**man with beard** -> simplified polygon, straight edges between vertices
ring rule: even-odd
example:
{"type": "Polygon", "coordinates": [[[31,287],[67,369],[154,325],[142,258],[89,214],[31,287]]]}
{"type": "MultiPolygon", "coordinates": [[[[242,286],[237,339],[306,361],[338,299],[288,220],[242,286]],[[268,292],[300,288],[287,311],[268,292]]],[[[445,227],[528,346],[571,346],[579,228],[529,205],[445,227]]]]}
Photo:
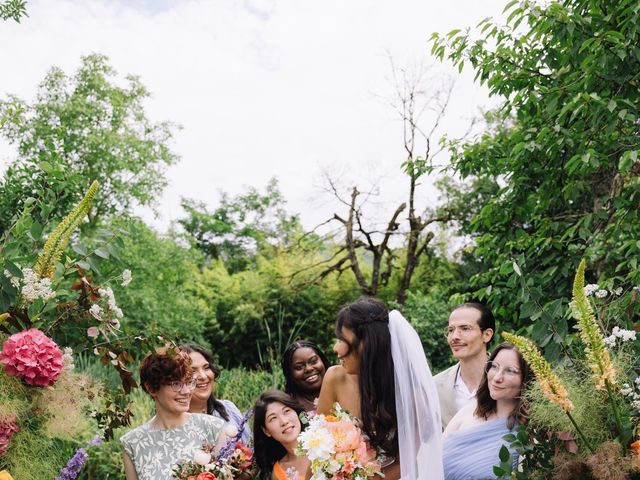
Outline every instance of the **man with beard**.
{"type": "Polygon", "coordinates": [[[442,426],[443,430],[454,415],[464,406],[475,402],[476,392],[483,375],[487,360],[487,347],[493,337],[495,330],[495,320],[493,314],[486,305],[475,302],[469,302],[458,306],[453,310],[449,318],[446,332],[447,340],[454,356],[459,362],[434,377],[438,393],[441,409],[442,426]]]}

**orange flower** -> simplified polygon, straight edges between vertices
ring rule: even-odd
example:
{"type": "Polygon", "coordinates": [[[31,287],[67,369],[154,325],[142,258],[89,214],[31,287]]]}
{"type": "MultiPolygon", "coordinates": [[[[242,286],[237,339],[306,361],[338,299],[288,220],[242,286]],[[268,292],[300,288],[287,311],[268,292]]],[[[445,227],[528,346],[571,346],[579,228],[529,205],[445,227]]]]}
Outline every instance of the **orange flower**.
{"type": "Polygon", "coordinates": [[[339,422],[340,420],[339,418],[333,415],[326,415],[325,417],[325,421],[330,422],[339,422]]]}
{"type": "Polygon", "coordinates": [[[327,423],[326,427],[330,434],[334,438],[336,452],[342,452],[355,449],[358,447],[360,439],[360,430],[354,425],[347,422],[338,421],[336,422],[327,423]]]}

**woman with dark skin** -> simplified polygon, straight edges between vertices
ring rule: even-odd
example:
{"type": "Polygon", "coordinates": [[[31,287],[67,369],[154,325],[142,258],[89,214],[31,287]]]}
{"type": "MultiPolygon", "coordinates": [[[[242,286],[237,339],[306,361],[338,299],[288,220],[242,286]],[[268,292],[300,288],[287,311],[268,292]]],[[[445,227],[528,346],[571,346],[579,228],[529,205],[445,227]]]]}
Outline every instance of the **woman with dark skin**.
{"type": "Polygon", "coordinates": [[[315,403],[319,395],[326,370],[330,367],[330,363],[323,351],[314,343],[308,340],[302,340],[291,343],[285,350],[282,361],[282,367],[285,378],[285,392],[304,406],[305,411],[315,411],[315,403]]]}

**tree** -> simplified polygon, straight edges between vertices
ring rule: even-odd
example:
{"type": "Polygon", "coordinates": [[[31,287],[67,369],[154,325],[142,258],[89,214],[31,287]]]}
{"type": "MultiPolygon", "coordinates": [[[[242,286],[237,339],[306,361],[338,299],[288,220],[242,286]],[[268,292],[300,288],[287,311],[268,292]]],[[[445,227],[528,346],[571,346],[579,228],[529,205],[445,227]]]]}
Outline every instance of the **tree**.
{"type": "Polygon", "coordinates": [[[448,206],[432,209],[426,208],[422,213],[418,212],[416,190],[422,180],[434,171],[433,160],[442,150],[433,148],[434,137],[445,114],[454,84],[450,83],[430,92],[423,89],[426,71],[423,67],[416,70],[398,69],[391,62],[395,91],[391,104],[401,118],[403,125],[403,142],[407,157],[401,165],[408,178],[407,200],[396,208],[382,229],[364,223],[364,207],[372,191],[363,198],[357,186],[351,187],[348,199],[343,195],[332,178],[327,174],[328,189],[347,209],[347,215],[335,214],[325,223],[338,222],[344,235],[336,252],[325,262],[329,265],[322,271],[321,276],[334,272],[352,271],[363,294],[376,296],[381,286],[386,286],[394,269],[402,268],[401,279],[397,287],[396,300],[402,304],[406,299],[414,272],[434,236],[433,232],[427,229],[430,225],[446,223],[452,219],[448,206]],[[401,252],[393,251],[391,241],[392,237],[399,234],[405,235],[405,245],[401,252]],[[420,126],[422,115],[429,110],[433,113],[433,122],[427,131],[420,126]],[[403,222],[401,215],[407,210],[407,228],[402,228],[403,222]],[[398,253],[404,254],[404,259],[399,262],[398,253]],[[368,270],[362,267],[364,262],[369,262],[368,270]],[[359,255],[361,251],[367,252],[365,256],[359,255]]]}
{"type": "Polygon", "coordinates": [[[232,272],[244,270],[252,264],[257,253],[265,254],[268,249],[276,245],[285,246],[292,242],[296,234],[302,232],[297,215],[289,215],[284,208],[286,201],[279,190],[277,179],[273,178],[268,183],[264,193],[253,187],[249,187],[245,192],[234,197],[222,192],[219,206],[211,213],[205,203],[189,199],[182,199],[181,204],[188,216],[178,221],[190,237],[195,247],[202,251],[208,259],[222,259],[226,267],[232,272]]]}
{"type": "Polygon", "coordinates": [[[167,183],[163,168],[176,162],[178,157],[167,146],[173,136],[171,123],[153,123],[146,116],[142,103],[150,94],[135,76],[126,76],[127,84],[121,87],[115,79],[115,71],[108,65],[106,56],[93,54],[82,58],[82,65],[72,78],[58,68],[51,69],[40,86],[36,101],[32,105],[13,96],[0,102],[0,134],[17,147],[18,157],[10,165],[0,183],[0,227],[4,230],[8,227],[10,218],[21,209],[26,198],[33,197],[44,200],[42,208],[34,216],[58,218],[78,201],[90,181],[99,180],[103,193],[94,206],[90,219],[93,225],[102,217],[117,214],[128,214],[134,204],[151,205],[167,183]],[[55,211],[48,210],[47,205],[55,205],[55,211]]]}
{"type": "Polygon", "coordinates": [[[534,2],[510,2],[506,9],[510,13],[504,27],[485,19],[480,25],[480,38],[474,40],[468,31],[455,30],[443,36],[434,33],[432,51],[440,59],[447,58],[460,68],[471,65],[480,81],[488,86],[491,95],[501,98],[503,106],[491,114],[487,130],[470,141],[450,142],[454,170],[462,175],[500,180],[501,188],[472,219],[469,229],[476,243],[475,254],[489,269],[473,278],[476,294],[487,299],[501,318],[515,328],[529,326],[532,337],[552,358],[560,355],[559,344],[568,332],[565,307],[570,296],[571,276],[583,256],[596,272],[593,280],[607,276],[617,284],[629,287],[640,282],[638,263],[640,224],[640,165],[638,161],[640,104],[639,71],[640,9],[635,1],[564,0],[543,6],[534,2]],[[519,310],[512,305],[521,302],[519,310]]]}

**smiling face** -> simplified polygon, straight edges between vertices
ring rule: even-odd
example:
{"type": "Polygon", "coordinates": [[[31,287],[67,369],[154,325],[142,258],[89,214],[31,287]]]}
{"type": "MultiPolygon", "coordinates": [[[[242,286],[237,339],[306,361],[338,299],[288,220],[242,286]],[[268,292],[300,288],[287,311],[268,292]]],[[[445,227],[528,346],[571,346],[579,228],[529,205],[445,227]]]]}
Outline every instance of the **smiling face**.
{"type": "Polygon", "coordinates": [[[522,374],[520,368],[520,360],[518,355],[514,349],[501,349],[487,367],[487,382],[491,398],[496,401],[516,402],[521,393],[522,385],[522,374]]]}
{"type": "Polygon", "coordinates": [[[479,323],[481,312],[475,308],[465,307],[461,307],[453,311],[449,318],[447,340],[451,348],[454,357],[459,360],[464,361],[479,356],[486,356],[486,345],[490,341],[493,334],[493,330],[488,328],[481,332],[479,323]]]}
{"type": "Polygon", "coordinates": [[[203,355],[194,351],[189,353],[192,363],[191,368],[193,375],[193,377],[196,381],[196,387],[193,393],[194,398],[202,402],[206,402],[212,394],[212,389],[214,384],[215,376],[210,364],[203,355]]]}
{"type": "Polygon", "coordinates": [[[274,401],[267,406],[266,410],[264,426],[262,428],[266,436],[270,437],[282,444],[283,446],[290,445],[297,442],[297,438],[301,431],[301,425],[299,417],[295,410],[288,406],[276,401],[274,401]]]}
{"type": "Polygon", "coordinates": [[[318,394],[320,390],[325,372],[325,367],[320,357],[316,351],[309,347],[302,347],[295,350],[292,356],[291,367],[291,373],[294,379],[296,386],[302,391],[314,394],[318,394]]]}
{"type": "Polygon", "coordinates": [[[155,400],[157,412],[172,415],[180,414],[189,411],[189,407],[192,395],[193,388],[187,384],[191,379],[187,379],[182,382],[176,382],[182,387],[177,391],[170,385],[161,385],[159,389],[151,394],[155,400]]]}
{"type": "Polygon", "coordinates": [[[360,357],[361,345],[356,348],[352,347],[357,343],[356,334],[350,329],[346,327],[342,327],[341,331],[341,337],[336,340],[333,350],[336,353],[341,364],[349,374],[356,374],[359,372],[360,364],[360,357]]]}

